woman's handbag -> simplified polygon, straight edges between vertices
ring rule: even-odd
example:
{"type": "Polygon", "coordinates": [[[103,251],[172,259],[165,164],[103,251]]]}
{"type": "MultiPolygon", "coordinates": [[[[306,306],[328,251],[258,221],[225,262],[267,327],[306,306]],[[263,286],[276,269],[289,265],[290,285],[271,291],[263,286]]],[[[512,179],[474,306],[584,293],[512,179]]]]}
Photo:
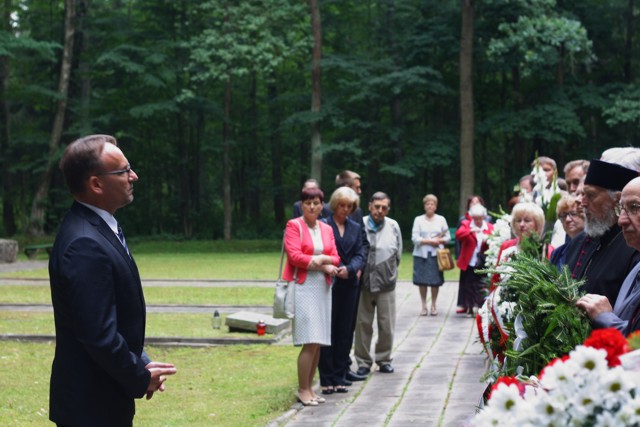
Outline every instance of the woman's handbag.
{"type": "Polygon", "coordinates": [[[437,248],[437,259],[438,267],[439,271],[443,271],[452,270],[454,267],[453,261],[450,252],[449,248],[437,248]]]}
{"type": "Polygon", "coordinates": [[[274,296],[273,309],[273,317],[280,319],[293,319],[294,316],[295,282],[290,283],[282,279],[282,272],[284,256],[284,241],[283,241],[280,264],[279,276],[276,282],[276,288],[274,296]]]}
{"type": "MultiPolygon", "coordinates": [[[[279,273],[276,283],[276,288],[274,296],[273,309],[273,317],[281,319],[293,319],[295,311],[295,299],[296,275],[294,272],[294,281],[288,282],[282,279],[282,273],[284,257],[284,239],[283,237],[279,273]]],[[[299,222],[298,225],[300,232],[300,238],[302,241],[302,230],[299,222]]],[[[297,272],[297,267],[295,271],[297,272]]]]}

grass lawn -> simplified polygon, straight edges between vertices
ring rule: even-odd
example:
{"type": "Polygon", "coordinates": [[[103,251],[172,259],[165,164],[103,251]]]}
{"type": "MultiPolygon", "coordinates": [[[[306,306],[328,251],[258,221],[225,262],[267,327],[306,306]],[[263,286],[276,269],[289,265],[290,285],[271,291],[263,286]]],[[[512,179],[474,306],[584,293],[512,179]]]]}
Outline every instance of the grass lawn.
{"type": "MultiPolygon", "coordinates": [[[[298,350],[290,346],[253,345],[200,348],[166,348],[152,347],[146,349],[154,360],[176,363],[178,373],[167,381],[167,390],[154,396],[152,400],[138,399],[134,426],[260,426],[275,418],[288,409],[293,402],[296,380],[295,362],[298,350]]],[[[50,371],[54,348],[54,344],[42,344],[11,342],[2,342],[2,351],[0,355],[3,371],[0,381],[0,425],[10,426],[37,426],[48,425],[48,393],[50,371]]]]}
{"type": "MultiPolygon", "coordinates": [[[[243,252],[229,253],[220,253],[208,252],[204,253],[186,252],[178,252],[174,253],[137,251],[133,246],[132,250],[142,278],[147,279],[218,279],[241,280],[275,280],[278,275],[280,252],[265,252],[247,253],[243,252]]],[[[399,271],[399,280],[412,281],[413,259],[411,253],[403,253],[399,271]]],[[[46,268],[41,269],[0,274],[0,277],[33,278],[48,278],[48,272],[46,268]]],[[[459,271],[457,267],[452,270],[445,272],[445,281],[457,281],[459,277],[459,271]]]]}
{"type": "MultiPolygon", "coordinates": [[[[214,330],[211,325],[211,314],[201,313],[147,313],[146,337],[178,337],[201,338],[259,338],[256,334],[239,332],[230,333],[224,323],[226,313],[221,314],[222,320],[222,325],[220,329],[214,330]]],[[[55,335],[53,313],[19,311],[0,311],[0,334],[35,335],[55,335]]],[[[273,335],[265,334],[264,339],[272,339],[273,335]]]]}
{"type": "MultiPolygon", "coordinates": [[[[270,288],[246,287],[185,287],[145,287],[144,294],[147,305],[154,304],[197,305],[257,305],[268,306],[272,304],[274,290],[270,288]]],[[[0,294],[0,304],[51,304],[50,290],[48,286],[34,285],[20,285],[18,286],[2,286],[0,294]]]]}
{"type": "MultiPolygon", "coordinates": [[[[293,394],[297,386],[295,363],[299,350],[293,346],[262,345],[189,348],[148,347],[147,351],[155,360],[176,363],[179,373],[168,380],[166,393],[156,395],[151,401],[139,400],[135,426],[194,426],[205,425],[228,426],[260,426],[280,415],[294,402],[293,394]]],[[[130,246],[138,264],[143,279],[251,279],[275,281],[278,273],[280,242],[267,241],[203,242],[137,242],[131,238],[130,246]]],[[[1,341],[0,358],[4,372],[0,376],[0,425],[40,426],[48,423],[48,387],[54,344],[1,341]]],[[[273,296],[273,288],[242,287],[204,288],[186,286],[176,287],[158,287],[147,286],[144,291],[147,304],[271,305],[273,296]]],[[[147,336],[166,337],[183,336],[196,338],[246,336],[246,334],[229,334],[225,328],[216,331],[211,328],[211,314],[163,313],[147,313],[147,336]]],[[[0,334],[54,334],[53,317],[51,313],[0,311],[0,334]]],[[[50,296],[48,286],[0,286],[0,304],[49,304],[50,296]]],[[[398,278],[411,282],[413,262],[411,253],[404,253],[398,278]]],[[[0,277],[48,278],[47,268],[36,270],[1,274],[0,277]]],[[[456,269],[445,273],[445,280],[457,281],[460,272],[456,269]]],[[[45,260],[47,254],[38,254],[38,259],[45,260]]]]}

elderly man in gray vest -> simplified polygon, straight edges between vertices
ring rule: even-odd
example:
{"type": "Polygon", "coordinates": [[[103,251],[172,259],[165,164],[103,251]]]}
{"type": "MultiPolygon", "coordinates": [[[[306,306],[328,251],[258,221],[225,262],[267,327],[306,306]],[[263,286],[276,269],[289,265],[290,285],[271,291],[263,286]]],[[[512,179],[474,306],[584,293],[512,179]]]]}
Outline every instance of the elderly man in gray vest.
{"type": "Polygon", "coordinates": [[[375,363],[379,365],[380,373],[392,373],[394,370],[391,364],[396,315],[395,298],[395,288],[398,275],[398,268],[402,252],[402,238],[400,228],[396,221],[387,217],[390,207],[390,199],[384,192],[376,192],[371,198],[369,206],[370,215],[363,217],[364,226],[370,246],[367,262],[361,280],[361,288],[356,325],[355,346],[355,357],[359,367],[357,374],[364,377],[370,373],[374,360],[371,354],[371,344],[373,332],[373,321],[377,311],[378,340],[375,347],[375,363]]]}

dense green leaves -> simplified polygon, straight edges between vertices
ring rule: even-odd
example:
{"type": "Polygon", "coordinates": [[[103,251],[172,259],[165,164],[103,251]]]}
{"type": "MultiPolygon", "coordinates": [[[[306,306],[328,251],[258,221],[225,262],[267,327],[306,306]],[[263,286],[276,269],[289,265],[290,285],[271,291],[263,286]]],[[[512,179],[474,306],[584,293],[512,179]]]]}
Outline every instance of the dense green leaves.
{"type": "MultiPolygon", "coordinates": [[[[295,0],[178,0],[94,0],[79,3],[78,28],[64,143],[91,132],[115,134],[141,179],[136,185],[136,201],[120,215],[130,234],[172,234],[193,237],[218,237],[223,234],[223,149],[230,148],[230,197],[235,237],[277,237],[303,181],[310,173],[310,122],[318,119],[323,143],[323,187],[329,196],[336,173],[347,168],[362,174],[365,199],[379,189],[392,195],[395,217],[407,232],[426,192],[439,195],[439,211],[454,225],[459,215],[459,58],[461,10],[459,1],[422,0],[362,1],[319,1],[323,28],[322,111],[310,113],[311,24],[307,2],[295,0]],[[225,105],[225,84],[230,76],[231,98],[225,105]]],[[[484,0],[475,4],[473,83],[475,116],[475,191],[482,194],[491,209],[505,206],[519,177],[528,172],[535,152],[555,158],[560,167],[573,158],[596,158],[606,147],[640,144],[639,32],[628,33],[627,22],[637,22],[638,10],[629,10],[627,0],[568,2],[549,0],[484,0]]],[[[62,1],[25,0],[9,3],[11,20],[0,25],[0,72],[6,64],[6,90],[2,96],[8,110],[8,138],[0,133],[0,153],[4,174],[2,199],[21,230],[37,184],[35,174],[48,161],[47,144],[55,108],[64,14],[62,1]]],[[[53,232],[69,203],[61,175],[54,175],[45,227],[53,232]]]]}

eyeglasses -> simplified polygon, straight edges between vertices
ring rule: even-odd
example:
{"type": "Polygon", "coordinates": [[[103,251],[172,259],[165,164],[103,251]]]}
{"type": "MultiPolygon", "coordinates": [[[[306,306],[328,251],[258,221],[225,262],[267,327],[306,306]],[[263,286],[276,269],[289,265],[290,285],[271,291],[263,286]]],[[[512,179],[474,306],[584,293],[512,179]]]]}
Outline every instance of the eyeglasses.
{"type": "Polygon", "coordinates": [[[631,216],[635,216],[640,210],[640,204],[632,202],[624,204],[621,202],[614,207],[614,210],[617,216],[620,216],[623,210],[627,212],[627,214],[631,216]]]}
{"type": "Polygon", "coordinates": [[[561,214],[559,214],[558,217],[561,221],[564,221],[567,217],[577,218],[581,216],[581,213],[576,211],[572,211],[561,214]]]}
{"type": "Polygon", "coordinates": [[[96,176],[107,175],[121,175],[125,174],[125,173],[129,176],[132,170],[131,165],[128,163],[126,168],[124,169],[116,170],[112,171],[102,172],[95,174],[96,176]]]}

